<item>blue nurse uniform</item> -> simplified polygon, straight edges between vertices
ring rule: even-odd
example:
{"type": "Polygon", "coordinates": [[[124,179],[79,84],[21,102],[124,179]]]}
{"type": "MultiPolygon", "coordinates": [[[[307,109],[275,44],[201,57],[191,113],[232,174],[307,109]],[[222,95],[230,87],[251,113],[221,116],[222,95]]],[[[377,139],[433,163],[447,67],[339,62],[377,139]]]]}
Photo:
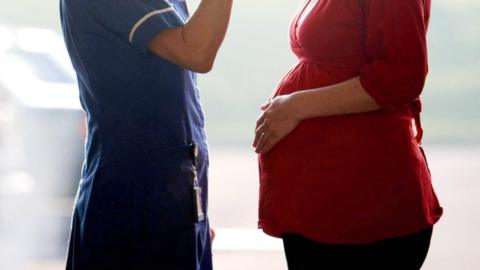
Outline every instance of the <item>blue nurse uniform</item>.
{"type": "Polygon", "coordinates": [[[148,52],[148,44],[157,34],[166,29],[183,26],[189,15],[185,2],[180,0],[61,0],[60,5],[62,24],[65,40],[74,67],[77,72],[81,103],[87,114],[88,133],[86,144],[86,155],[74,209],[67,265],[68,270],[120,270],[125,269],[208,270],[212,268],[208,219],[198,219],[196,213],[195,182],[204,190],[201,196],[203,213],[207,212],[207,179],[208,153],[204,129],[204,121],[195,74],[148,52]],[[192,144],[198,145],[198,156],[192,157],[192,144]],[[194,181],[196,174],[199,181],[194,181]]]}

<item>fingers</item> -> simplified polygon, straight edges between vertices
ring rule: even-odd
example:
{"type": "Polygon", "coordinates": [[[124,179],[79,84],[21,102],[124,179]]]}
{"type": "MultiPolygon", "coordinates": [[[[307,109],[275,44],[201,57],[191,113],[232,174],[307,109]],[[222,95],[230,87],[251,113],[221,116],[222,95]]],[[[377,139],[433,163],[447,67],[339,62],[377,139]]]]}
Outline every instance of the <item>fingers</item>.
{"type": "Polygon", "coordinates": [[[255,136],[253,144],[254,149],[255,148],[256,153],[260,153],[261,149],[263,149],[268,140],[269,136],[268,127],[268,123],[266,120],[266,115],[268,114],[267,110],[271,107],[272,102],[269,100],[268,102],[262,105],[261,106],[261,110],[263,111],[262,115],[258,118],[256,125],[255,136]]]}
{"type": "Polygon", "coordinates": [[[258,126],[255,132],[255,136],[253,144],[253,147],[257,147],[259,141],[266,131],[268,127],[267,124],[267,122],[263,122],[260,126],[258,126]]]}
{"type": "Polygon", "coordinates": [[[262,111],[263,111],[267,110],[270,106],[271,105],[271,101],[268,101],[268,102],[262,105],[260,106],[262,107],[260,107],[262,111]]]}
{"type": "Polygon", "coordinates": [[[257,119],[256,125],[256,129],[258,129],[259,126],[264,123],[265,119],[265,113],[261,113],[263,114],[257,119]]]}
{"type": "Polygon", "coordinates": [[[256,150],[257,153],[260,154],[264,154],[268,152],[277,144],[279,140],[278,137],[271,135],[267,137],[265,135],[265,139],[260,142],[256,150]]]}
{"type": "Polygon", "coordinates": [[[265,122],[256,130],[256,135],[254,144],[255,150],[258,153],[264,153],[265,148],[267,145],[269,149],[273,146],[272,143],[274,144],[274,137],[272,132],[269,128],[267,121],[263,121],[265,122]]]}
{"type": "Polygon", "coordinates": [[[260,138],[260,136],[265,130],[267,126],[267,124],[265,120],[265,113],[262,113],[260,117],[258,119],[256,123],[255,132],[255,136],[253,144],[253,147],[256,147],[260,138]]]}
{"type": "Polygon", "coordinates": [[[264,147],[269,141],[271,137],[270,135],[264,132],[260,135],[260,136],[259,140],[257,144],[256,149],[255,148],[256,153],[261,154],[264,147]]]}
{"type": "Polygon", "coordinates": [[[260,154],[264,154],[268,152],[277,144],[279,140],[278,138],[274,136],[270,136],[266,143],[264,145],[262,149],[260,150],[260,154]]]}

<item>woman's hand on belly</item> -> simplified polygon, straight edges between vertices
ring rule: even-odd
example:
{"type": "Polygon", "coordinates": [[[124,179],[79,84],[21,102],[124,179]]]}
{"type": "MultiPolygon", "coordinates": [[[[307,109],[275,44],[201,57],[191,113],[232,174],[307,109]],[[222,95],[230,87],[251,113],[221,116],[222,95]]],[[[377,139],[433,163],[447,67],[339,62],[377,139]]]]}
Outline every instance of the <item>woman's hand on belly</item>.
{"type": "Polygon", "coordinates": [[[257,121],[253,146],[258,154],[263,154],[267,152],[276,144],[295,129],[300,122],[300,118],[297,115],[297,108],[291,100],[291,95],[285,95],[283,96],[279,96],[261,106],[263,112],[257,121]]]}
{"type": "Polygon", "coordinates": [[[367,92],[363,87],[358,77],[333,85],[321,88],[298,91],[288,95],[279,96],[262,106],[263,113],[257,122],[254,143],[253,145],[257,153],[263,154],[267,152],[277,143],[294,130],[302,120],[311,118],[362,113],[376,110],[381,108],[377,103],[367,92]]]}

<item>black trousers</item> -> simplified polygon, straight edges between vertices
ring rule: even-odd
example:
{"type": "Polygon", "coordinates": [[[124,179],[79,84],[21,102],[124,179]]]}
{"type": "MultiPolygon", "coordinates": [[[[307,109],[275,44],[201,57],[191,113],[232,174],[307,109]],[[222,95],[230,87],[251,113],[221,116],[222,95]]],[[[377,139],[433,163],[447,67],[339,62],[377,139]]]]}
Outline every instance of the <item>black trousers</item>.
{"type": "Polygon", "coordinates": [[[337,245],[325,244],[314,241],[297,234],[285,234],[282,236],[289,270],[337,270],[349,269],[356,270],[419,270],[423,264],[428,253],[432,232],[432,228],[404,237],[389,239],[365,245],[337,245]]]}

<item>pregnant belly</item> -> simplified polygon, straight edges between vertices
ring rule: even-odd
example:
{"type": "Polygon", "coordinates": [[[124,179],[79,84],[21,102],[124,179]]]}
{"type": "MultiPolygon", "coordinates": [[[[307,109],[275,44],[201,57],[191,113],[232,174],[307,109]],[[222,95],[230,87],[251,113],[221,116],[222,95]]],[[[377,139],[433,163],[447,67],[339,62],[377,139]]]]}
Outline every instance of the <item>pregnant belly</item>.
{"type": "MultiPolygon", "coordinates": [[[[376,166],[396,166],[407,163],[409,158],[416,155],[417,150],[412,125],[412,118],[411,110],[407,107],[396,111],[379,110],[372,112],[348,115],[314,118],[302,121],[296,128],[265,155],[260,156],[264,180],[275,179],[276,184],[268,186],[274,189],[277,183],[280,188],[282,181],[290,181],[284,176],[289,175],[296,178],[298,184],[319,188],[324,188],[329,182],[347,178],[355,178],[357,174],[368,175],[376,172],[376,166]]],[[[276,91],[275,95],[283,95],[303,90],[327,86],[347,80],[358,75],[358,70],[338,69],[329,69],[323,68],[313,63],[301,62],[289,72],[276,91]]]]}
{"type": "MultiPolygon", "coordinates": [[[[260,224],[269,234],[277,236],[286,231],[300,231],[324,241],[336,241],[347,234],[355,235],[359,239],[368,231],[387,227],[399,220],[423,220],[423,209],[419,207],[423,194],[430,196],[429,176],[426,164],[414,135],[412,107],[408,106],[394,111],[380,110],[372,112],[339,116],[314,118],[302,121],[295,129],[267,153],[260,156],[260,208],[259,212],[260,224]]],[[[352,71],[324,69],[310,63],[301,63],[292,69],[279,86],[274,95],[283,95],[298,91],[331,85],[357,76],[358,72],[352,71]]]]}

